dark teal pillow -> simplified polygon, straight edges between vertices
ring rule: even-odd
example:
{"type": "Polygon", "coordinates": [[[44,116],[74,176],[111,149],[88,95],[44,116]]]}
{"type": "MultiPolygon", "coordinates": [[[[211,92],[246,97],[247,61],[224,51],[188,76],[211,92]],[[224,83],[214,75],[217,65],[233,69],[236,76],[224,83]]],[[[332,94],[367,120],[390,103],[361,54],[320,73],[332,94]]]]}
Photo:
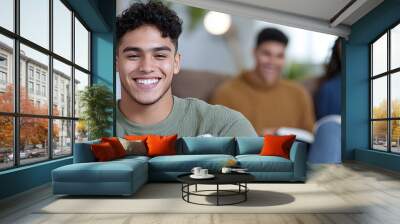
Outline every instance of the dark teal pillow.
{"type": "Polygon", "coordinates": [[[236,137],[236,155],[251,154],[258,154],[260,153],[264,143],[264,138],[262,137],[236,137]]]}

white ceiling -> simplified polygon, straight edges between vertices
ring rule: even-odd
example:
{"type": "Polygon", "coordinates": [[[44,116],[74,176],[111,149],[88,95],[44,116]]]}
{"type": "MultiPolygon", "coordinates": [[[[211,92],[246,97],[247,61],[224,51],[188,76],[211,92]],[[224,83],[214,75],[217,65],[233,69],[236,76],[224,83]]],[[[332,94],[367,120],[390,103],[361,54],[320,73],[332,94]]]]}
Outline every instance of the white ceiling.
{"type": "MultiPolygon", "coordinates": [[[[384,0],[167,0],[169,1],[184,4],[195,7],[227,13],[229,14],[242,16],[253,19],[314,31],[330,34],[347,38],[351,31],[351,25],[358,21],[362,17],[378,5],[384,0]]],[[[117,0],[117,13],[119,13],[135,0],[117,0]]]]}
{"type": "Polygon", "coordinates": [[[350,26],[382,2],[384,0],[168,0],[170,1],[185,4],[191,6],[222,12],[230,14],[244,16],[250,18],[304,29],[346,37],[350,34],[350,26]],[[349,4],[349,7],[345,7],[349,4]]]}
{"type": "Polygon", "coordinates": [[[240,0],[227,0],[227,1],[249,5],[259,7],[270,9],[274,9],[280,11],[306,16],[327,20],[329,20],[347,4],[352,0],[250,0],[246,1],[240,0]]]}

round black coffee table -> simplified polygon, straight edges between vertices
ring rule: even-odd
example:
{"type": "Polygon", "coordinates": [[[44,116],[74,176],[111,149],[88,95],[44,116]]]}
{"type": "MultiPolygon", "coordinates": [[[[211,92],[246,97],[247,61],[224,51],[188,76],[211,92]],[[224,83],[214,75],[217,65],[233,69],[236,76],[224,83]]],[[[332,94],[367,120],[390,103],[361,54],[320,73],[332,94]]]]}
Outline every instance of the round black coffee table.
{"type": "Polygon", "coordinates": [[[246,184],[255,180],[255,178],[253,175],[246,173],[230,173],[226,174],[218,173],[213,174],[215,177],[211,179],[194,179],[190,177],[191,173],[186,174],[178,175],[177,180],[182,183],[181,192],[182,190],[182,199],[187,202],[190,203],[202,205],[217,205],[217,206],[238,204],[247,200],[247,193],[249,190],[246,184]],[[190,196],[216,197],[216,204],[207,204],[197,203],[190,200],[190,196]],[[229,203],[220,203],[221,197],[229,197],[232,196],[241,196],[239,200],[229,203]],[[216,185],[216,190],[198,190],[196,185],[216,185]],[[238,186],[238,190],[228,190],[220,189],[220,185],[234,185],[238,186]],[[190,191],[190,186],[195,185],[195,191],[190,191]],[[206,194],[204,193],[215,192],[215,194],[206,194]]]}

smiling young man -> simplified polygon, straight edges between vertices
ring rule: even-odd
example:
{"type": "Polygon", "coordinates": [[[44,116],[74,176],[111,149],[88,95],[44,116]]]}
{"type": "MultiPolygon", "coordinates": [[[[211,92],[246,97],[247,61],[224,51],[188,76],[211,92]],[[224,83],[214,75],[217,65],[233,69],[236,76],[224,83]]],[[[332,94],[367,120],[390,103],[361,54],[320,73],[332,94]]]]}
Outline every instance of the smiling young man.
{"type": "Polygon", "coordinates": [[[250,123],[241,113],[219,105],[211,105],[198,99],[192,98],[183,99],[172,95],[171,84],[173,76],[179,72],[181,56],[178,52],[178,39],[182,29],[182,22],[175,12],[159,2],[151,1],[147,3],[134,3],[117,18],[117,39],[118,43],[117,50],[116,65],[121,81],[121,98],[117,106],[117,136],[122,136],[126,134],[134,134],[138,135],[149,134],[167,135],[178,134],[178,137],[187,136],[196,136],[206,134],[210,134],[214,136],[257,136],[256,132],[250,123]]]}
{"type": "Polygon", "coordinates": [[[312,100],[308,92],[300,85],[294,82],[280,78],[285,64],[285,53],[288,42],[288,39],[284,33],[277,29],[273,28],[265,28],[258,34],[254,50],[255,68],[250,71],[246,71],[235,78],[225,83],[218,88],[211,99],[211,103],[224,105],[240,112],[247,117],[255,128],[259,135],[274,134],[279,127],[288,127],[302,129],[312,132],[314,124],[315,118],[312,100]]]}

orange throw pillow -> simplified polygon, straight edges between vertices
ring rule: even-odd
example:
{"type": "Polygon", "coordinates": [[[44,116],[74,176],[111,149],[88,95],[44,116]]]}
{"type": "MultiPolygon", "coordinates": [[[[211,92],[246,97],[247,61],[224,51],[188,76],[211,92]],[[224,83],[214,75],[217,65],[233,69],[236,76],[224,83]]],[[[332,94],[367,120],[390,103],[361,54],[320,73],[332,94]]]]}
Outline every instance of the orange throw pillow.
{"type": "Polygon", "coordinates": [[[146,135],[141,135],[143,136],[137,135],[126,135],[123,137],[127,140],[134,141],[140,140],[143,141],[147,141],[146,140],[148,136],[146,135]]]}
{"type": "Polygon", "coordinates": [[[112,146],[109,142],[104,142],[97,144],[93,144],[91,145],[91,149],[97,161],[101,161],[99,162],[105,161],[109,161],[117,158],[117,157],[114,150],[112,146]]]}
{"type": "Polygon", "coordinates": [[[117,158],[125,157],[126,155],[126,151],[123,146],[120,142],[118,138],[116,137],[103,137],[101,140],[101,142],[108,142],[112,147],[114,151],[117,158]]]}
{"type": "Polygon", "coordinates": [[[166,155],[175,155],[176,153],[176,146],[177,134],[170,136],[164,136],[152,135],[148,136],[146,141],[148,148],[148,156],[152,157],[166,155]]]}
{"type": "Polygon", "coordinates": [[[261,150],[260,155],[265,156],[278,156],[283,157],[287,159],[290,159],[290,150],[292,145],[296,138],[296,135],[275,136],[273,135],[265,135],[264,138],[264,144],[262,149],[261,150]]]}

